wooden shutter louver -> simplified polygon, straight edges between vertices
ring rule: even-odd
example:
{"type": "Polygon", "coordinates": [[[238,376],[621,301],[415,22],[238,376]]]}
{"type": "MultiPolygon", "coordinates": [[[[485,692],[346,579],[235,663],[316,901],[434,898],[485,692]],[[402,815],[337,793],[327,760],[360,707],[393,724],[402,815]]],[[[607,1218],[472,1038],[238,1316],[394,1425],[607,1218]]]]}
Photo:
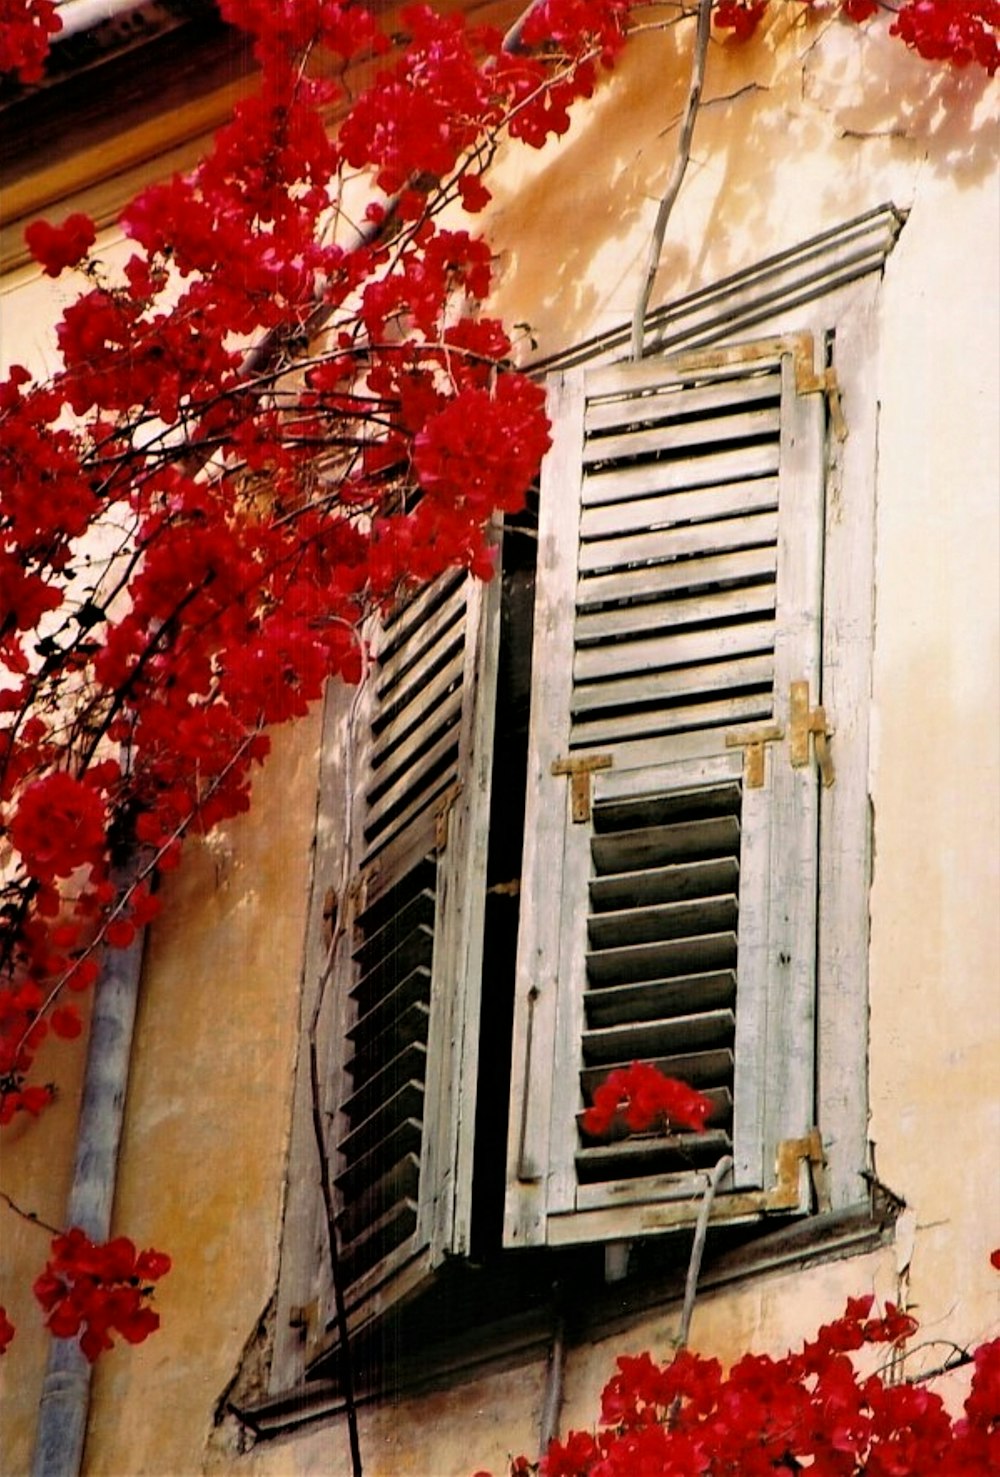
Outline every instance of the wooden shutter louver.
{"type": "Polygon", "coordinates": [[[736,351],[565,374],[552,386],[555,441],[543,478],[523,896],[561,889],[562,910],[521,910],[506,1236],[511,1245],[619,1237],[676,1225],[678,1204],[696,1206],[698,1170],[731,1150],[736,1164],[730,1187],[766,1188],[779,1144],[811,1123],[816,811],[814,778],[770,753],[765,787],[747,787],[737,738],[784,722],[791,681],[818,683],[823,463],[823,399],[797,391],[802,344],[771,340],[736,351]],[[636,1059],[708,1091],[714,1105],[707,1134],[652,1133],[597,1142],[586,1136],[579,1118],[608,1072],[636,1059]],[[590,765],[587,823],[572,815],[566,771],[590,765]],[[788,1056],[786,1080],[774,1085],[775,1053],[788,1056]]]}
{"type": "Polygon", "coordinates": [[[388,613],[375,635],[366,696],[356,726],[359,759],[351,847],[357,860],[345,949],[337,971],[342,1029],[334,1060],[334,1176],[340,1256],[351,1304],[359,1306],[399,1274],[416,1275],[465,1241],[470,1197],[480,968],[498,616],[498,592],[454,570],[388,613]]]}
{"type": "Polygon", "coordinates": [[[780,367],[700,385],[657,385],[638,393],[595,393],[588,397],[584,419],[583,473],[570,747],[643,739],[765,718],[770,714],[773,665],[781,383],[780,367]]]}

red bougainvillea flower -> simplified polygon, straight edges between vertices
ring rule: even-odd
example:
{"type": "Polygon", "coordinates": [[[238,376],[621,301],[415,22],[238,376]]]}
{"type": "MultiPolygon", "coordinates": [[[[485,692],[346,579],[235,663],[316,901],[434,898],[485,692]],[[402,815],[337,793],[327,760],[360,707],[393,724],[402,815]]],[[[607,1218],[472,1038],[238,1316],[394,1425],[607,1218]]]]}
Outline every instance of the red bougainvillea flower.
{"type": "Polygon", "coordinates": [[[0,4],[0,73],[13,72],[26,84],[41,81],[51,36],[62,30],[62,22],[57,13],[55,0],[3,0],[0,4]]]}
{"type": "Polygon", "coordinates": [[[55,771],[30,784],[20,798],[10,824],[10,835],[26,870],[31,876],[43,881],[69,876],[79,866],[97,861],[103,853],[106,838],[104,808],[100,798],[91,786],[63,771],[55,771]]]}
{"type": "Polygon", "coordinates": [[[159,1327],[160,1317],[148,1305],[153,1283],[170,1270],[171,1262],[167,1254],[151,1249],[139,1253],[129,1239],[121,1236],[106,1243],[92,1243],[78,1227],[53,1239],[51,1257],[33,1286],[35,1296],[47,1315],[46,1324],[55,1336],[66,1338],[79,1336],[81,1350],[92,1363],[102,1351],[113,1347],[112,1330],[130,1343],[139,1343],[159,1327]]]}
{"type": "Polygon", "coordinates": [[[0,1305],[0,1356],[4,1353],[12,1340],[16,1331],[14,1326],[9,1320],[5,1308],[0,1305]]]}
{"type": "Polygon", "coordinates": [[[41,265],[46,275],[57,277],[66,268],[75,266],[84,258],[96,239],[96,229],[93,221],[85,213],[73,212],[58,228],[45,220],[34,221],[25,231],[25,240],[33,258],[41,265]]]}
{"type": "Polygon", "coordinates": [[[632,1132],[642,1132],[657,1126],[682,1127],[701,1132],[713,1105],[709,1098],[682,1082],[667,1077],[652,1065],[634,1062],[627,1068],[615,1069],[595,1091],[592,1105],[582,1116],[582,1126],[589,1135],[600,1136],[607,1133],[616,1119],[621,1119],[632,1132]]]}

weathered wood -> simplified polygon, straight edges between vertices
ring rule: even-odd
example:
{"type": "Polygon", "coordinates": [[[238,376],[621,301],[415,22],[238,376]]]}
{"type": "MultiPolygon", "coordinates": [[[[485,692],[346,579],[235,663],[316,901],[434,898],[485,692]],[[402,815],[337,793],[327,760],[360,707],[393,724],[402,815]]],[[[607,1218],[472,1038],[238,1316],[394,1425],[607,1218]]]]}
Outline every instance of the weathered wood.
{"type": "Polygon", "coordinates": [[[682,491],[772,475],[778,470],[779,456],[777,441],[757,446],[736,448],[715,453],[710,448],[704,455],[603,470],[594,470],[584,478],[583,501],[587,507],[607,502],[619,502],[647,494],[682,491]]]}
{"type": "Polygon", "coordinates": [[[622,640],[602,646],[579,649],[574,661],[574,677],[581,682],[683,666],[687,667],[746,654],[767,652],[772,649],[774,638],[774,621],[740,623],[686,633],[668,633],[661,636],[631,641],[622,640]]]}
{"type": "Polygon", "coordinates": [[[668,1019],[673,1017],[732,1005],[736,994],[736,973],[730,969],[589,990],[585,996],[585,1014],[590,1027],[596,1029],[635,1020],[668,1019]]]}
{"type": "Polygon", "coordinates": [[[683,382],[643,393],[623,392],[616,396],[593,395],[588,402],[585,417],[585,430],[587,434],[622,425],[627,425],[649,420],[666,420],[680,416],[699,415],[732,405],[748,406],[780,398],[780,375],[772,373],[691,387],[683,382]]]}
{"type": "Polygon", "coordinates": [[[705,592],[700,595],[599,610],[578,612],[575,628],[575,640],[578,648],[622,637],[639,637],[648,632],[680,629],[694,622],[732,620],[775,611],[775,591],[773,583],[767,582],[746,587],[705,592]]]}
{"type": "Polygon", "coordinates": [[[679,528],[658,530],[584,544],[580,551],[580,570],[582,575],[627,567],[634,564],[661,562],[694,555],[717,554],[726,551],[773,544],[777,536],[777,516],[773,513],[762,513],[679,528]]]}
{"type": "Polygon", "coordinates": [[[590,575],[580,580],[577,587],[577,608],[582,611],[601,605],[610,605],[620,602],[637,602],[661,596],[671,597],[678,593],[691,594],[738,581],[773,579],[776,568],[776,552],[773,543],[767,541],[760,546],[719,554],[709,551],[700,557],[685,558],[682,562],[611,571],[599,576],[590,575]]]}
{"type": "Polygon", "coordinates": [[[778,505],[778,483],[776,478],[758,477],[699,489],[695,491],[653,495],[619,503],[606,503],[584,509],[581,519],[581,538],[588,540],[639,530],[644,531],[692,521],[704,521],[756,511],[773,511],[778,505]]]}
{"type": "Polygon", "coordinates": [[[588,468],[622,459],[641,458],[653,455],[667,455],[709,447],[715,447],[730,441],[744,442],[775,435],[779,427],[778,410],[773,407],[742,409],[730,414],[713,416],[709,419],[688,421],[678,423],[668,422],[644,428],[627,428],[619,434],[588,438],[584,446],[583,463],[588,468]]]}

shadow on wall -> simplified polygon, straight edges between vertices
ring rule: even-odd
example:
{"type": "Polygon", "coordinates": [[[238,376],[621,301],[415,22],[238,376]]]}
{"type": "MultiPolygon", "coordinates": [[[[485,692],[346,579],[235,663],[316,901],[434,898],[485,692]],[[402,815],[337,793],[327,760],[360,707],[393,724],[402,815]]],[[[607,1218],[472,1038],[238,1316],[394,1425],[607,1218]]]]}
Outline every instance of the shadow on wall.
{"type": "MultiPolygon", "coordinates": [[[[997,138],[988,102],[991,83],[982,71],[933,65],[908,52],[883,26],[868,31],[836,20],[790,21],[781,16],[751,43],[711,42],[706,85],[685,182],[668,230],[652,301],[654,305],[692,290],[887,200],[910,205],[920,170],[930,170],[968,187],[987,179],[995,166],[997,138]]],[[[688,85],[692,33],[690,27],[637,37],[591,103],[581,106],[568,139],[554,143],[525,178],[513,158],[497,176],[489,228],[500,258],[495,308],[509,322],[528,319],[542,355],[628,320],[645,266],[646,244],[673,159],[688,85]]]]}

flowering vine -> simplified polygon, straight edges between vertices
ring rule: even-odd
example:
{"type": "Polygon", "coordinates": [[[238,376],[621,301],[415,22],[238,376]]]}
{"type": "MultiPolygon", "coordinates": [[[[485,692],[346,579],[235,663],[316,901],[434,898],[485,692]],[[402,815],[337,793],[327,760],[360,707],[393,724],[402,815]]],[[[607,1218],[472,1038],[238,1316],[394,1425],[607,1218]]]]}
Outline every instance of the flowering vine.
{"type": "MultiPolygon", "coordinates": [[[[331,677],[357,682],[363,669],[362,622],[405,588],[458,564],[486,579],[493,569],[485,528],[492,512],[519,508],[549,442],[541,388],[513,367],[514,345],[504,325],[482,313],[493,269],[488,245],[474,231],[440,223],[450,206],[474,216],[489,203],[488,166],[504,137],[535,148],[568,130],[572,105],[588,97],[625,42],[636,0],[539,0],[510,38],[418,5],[402,13],[403,37],[386,35],[375,12],[349,0],[219,0],[222,17],[252,35],[260,79],[193,173],[144,188],[119,218],[129,251],[119,270],[95,256],[96,224],[81,212],[28,227],[28,250],[48,277],[77,272],[81,289],[56,326],[60,368],[45,382],[15,363],[0,388],[0,1124],[44,1110],[55,1088],[30,1080],[36,1053],[48,1030],[67,1039],[82,1032],[72,994],[94,983],[101,948],[125,947],[157,913],[156,877],[176,864],[182,838],[246,810],[252,770],[268,753],[267,728],[303,715],[331,677]],[[335,69],[357,58],[383,58],[371,84],[352,100],[313,61],[324,52],[335,69]],[[112,884],[114,862],[139,845],[151,859],[124,896],[112,884]],[[359,227],[348,200],[359,173],[373,186],[359,227]],[[333,107],[343,115],[335,137],[326,124],[333,107]]],[[[57,1249],[42,1280],[51,1327],[76,1331],[96,1356],[115,1328],[126,1339],[152,1326],[137,1286],[156,1279],[151,1265],[74,1240],[57,1249]]],[[[996,69],[997,0],[916,0],[898,10],[891,29],[929,59],[996,69]]],[[[60,20],[53,0],[0,0],[0,70],[35,83],[60,20]]],[[[638,1115],[651,1090],[637,1079],[612,1085],[591,1111],[638,1115]]],[[[764,4],[718,0],[716,28],[748,35],[764,14],[764,4]]],[[[651,1112],[697,1127],[698,1105],[656,1091],[651,1112]]],[[[867,0],[842,0],[849,20],[868,19],[867,0]]]]}
{"type": "Polygon", "coordinates": [[[867,1347],[897,1348],[917,1332],[917,1322],[890,1302],[874,1317],[872,1296],[849,1299],[843,1316],[823,1326],[800,1350],[778,1357],[745,1354],[725,1374],[718,1360],[685,1350],[661,1364],[647,1354],[620,1357],[601,1397],[600,1424],[592,1431],[575,1431],[552,1441],[538,1463],[521,1456],[510,1462],[510,1477],[722,1477],[876,1477],[982,1477],[1000,1471],[1000,1339],[986,1343],[954,1362],[973,1364],[971,1387],[961,1418],[950,1416],[940,1395],[917,1383],[892,1383],[884,1370],[863,1374],[851,1357],[867,1347]]]}

